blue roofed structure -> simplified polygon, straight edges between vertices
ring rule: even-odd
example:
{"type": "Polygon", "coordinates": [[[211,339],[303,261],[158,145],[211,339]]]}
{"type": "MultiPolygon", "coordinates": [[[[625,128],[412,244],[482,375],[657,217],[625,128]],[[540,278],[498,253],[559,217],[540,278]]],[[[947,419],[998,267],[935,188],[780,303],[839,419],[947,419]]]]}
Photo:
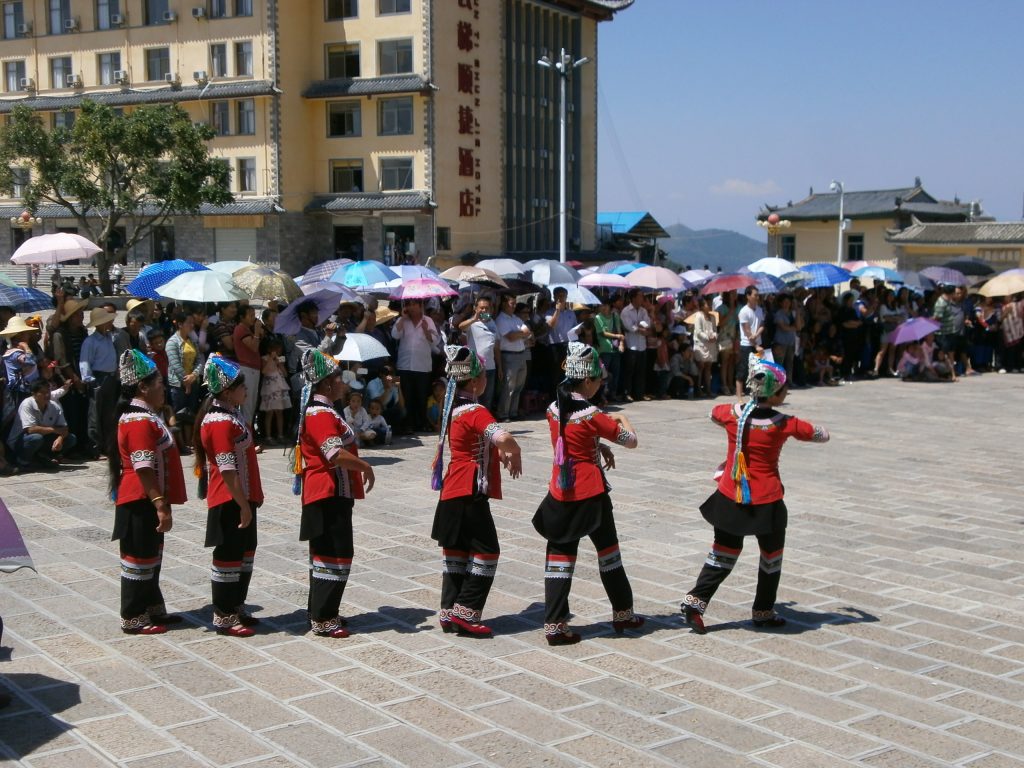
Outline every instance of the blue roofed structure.
{"type": "Polygon", "coordinates": [[[597,223],[599,230],[605,230],[614,236],[636,237],[658,239],[671,237],[653,217],[649,212],[640,211],[638,212],[598,212],[597,217],[597,223]]]}

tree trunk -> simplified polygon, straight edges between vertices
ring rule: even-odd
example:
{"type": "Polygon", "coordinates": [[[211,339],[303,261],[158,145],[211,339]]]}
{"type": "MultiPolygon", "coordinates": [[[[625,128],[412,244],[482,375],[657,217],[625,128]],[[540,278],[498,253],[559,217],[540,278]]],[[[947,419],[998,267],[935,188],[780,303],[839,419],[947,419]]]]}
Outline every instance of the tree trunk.
{"type": "Polygon", "coordinates": [[[114,258],[117,258],[117,254],[110,254],[106,249],[96,254],[96,262],[101,291],[104,296],[109,296],[114,294],[109,275],[109,270],[114,258]]]}

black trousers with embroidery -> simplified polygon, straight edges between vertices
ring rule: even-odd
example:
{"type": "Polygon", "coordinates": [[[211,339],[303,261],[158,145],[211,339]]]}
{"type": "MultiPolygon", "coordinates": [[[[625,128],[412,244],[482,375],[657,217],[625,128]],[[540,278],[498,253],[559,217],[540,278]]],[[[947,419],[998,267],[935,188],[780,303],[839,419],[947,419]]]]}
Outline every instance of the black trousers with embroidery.
{"type": "Polygon", "coordinates": [[[316,623],[314,629],[320,628],[320,623],[329,623],[339,616],[340,606],[350,573],[354,553],[352,516],[354,505],[353,499],[338,496],[322,499],[303,506],[303,534],[308,534],[310,565],[310,579],[308,609],[311,621],[316,623]]]}
{"type": "MultiPolygon", "coordinates": [[[[569,598],[580,539],[573,541],[547,544],[545,578],[545,631],[551,634],[557,634],[566,628],[557,626],[566,623],[570,615],[569,598]]],[[[622,564],[617,533],[610,504],[603,509],[599,526],[589,534],[597,552],[601,580],[614,612],[624,611],[633,608],[633,592],[622,564]]]]}
{"type": "MultiPolygon", "coordinates": [[[[685,604],[691,605],[702,613],[717,590],[731,572],[743,548],[744,538],[715,527],[713,545],[693,589],[688,593],[685,604]]],[[[756,536],[760,550],[760,559],[757,584],[752,610],[755,618],[766,618],[773,612],[781,576],[782,561],[785,538],[784,530],[756,536]]]]}
{"type": "Polygon", "coordinates": [[[500,549],[497,532],[486,498],[451,499],[455,507],[462,503],[466,505],[460,517],[456,535],[452,538],[444,537],[442,541],[443,568],[441,594],[441,617],[446,619],[449,612],[454,611],[467,620],[479,621],[493,583],[500,554],[500,549]]]}
{"type": "Polygon", "coordinates": [[[240,530],[240,506],[232,500],[209,509],[208,518],[206,546],[214,545],[211,570],[211,589],[214,608],[215,624],[225,624],[229,626],[237,623],[239,609],[244,606],[252,576],[255,551],[257,547],[257,505],[250,502],[253,514],[251,523],[245,528],[240,530]]]}
{"type": "Polygon", "coordinates": [[[123,629],[136,629],[148,624],[150,615],[160,616],[166,613],[164,601],[159,582],[162,560],[164,534],[156,531],[158,520],[155,506],[147,500],[140,500],[117,506],[115,514],[115,526],[112,538],[119,541],[121,564],[121,623],[123,629]]]}

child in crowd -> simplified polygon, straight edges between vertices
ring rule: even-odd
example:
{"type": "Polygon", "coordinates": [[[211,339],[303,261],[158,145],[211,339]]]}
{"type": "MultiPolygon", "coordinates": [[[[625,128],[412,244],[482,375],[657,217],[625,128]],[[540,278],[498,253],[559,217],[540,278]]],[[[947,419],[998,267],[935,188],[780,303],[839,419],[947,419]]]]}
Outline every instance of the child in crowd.
{"type": "Polygon", "coordinates": [[[700,369],[693,357],[692,347],[683,346],[674,351],[669,360],[669,367],[671,379],[669,385],[669,395],[678,398],[685,396],[692,400],[695,395],[695,388],[700,369]]]}
{"type": "Polygon", "coordinates": [[[373,399],[368,406],[368,412],[369,416],[368,427],[375,432],[378,438],[378,444],[383,438],[383,442],[386,446],[391,443],[391,428],[386,421],[383,415],[383,407],[379,401],[373,399]]]}
{"type": "Polygon", "coordinates": [[[147,338],[149,345],[149,357],[154,361],[161,376],[166,384],[168,375],[169,361],[168,356],[165,350],[166,340],[163,329],[158,326],[151,329],[148,334],[147,338]]]}
{"type": "Polygon", "coordinates": [[[279,338],[268,335],[263,338],[261,343],[262,379],[260,409],[264,416],[263,433],[264,440],[269,444],[277,443],[285,445],[284,413],[291,408],[290,391],[283,361],[283,345],[279,338]]]}
{"type": "Polygon", "coordinates": [[[343,411],[343,418],[356,435],[358,446],[363,447],[383,442],[384,434],[376,431],[370,427],[370,417],[363,405],[363,394],[358,391],[351,391],[348,398],[348,404],[343,411]]]}
{"type": "Polygon", "coordinates": [[[434,382],[431,395],[427,401],[427,419],[433,431],[440,432],[440,426],[441,414],[445,397],[446,383],[445,379],[439,379],[434,382]]]}
{"type": "Polygon", "coordinates": [[[836,386],[837,382],[835,381],[833,361],[827,350],[822,344],[815,348],[811,358],[812,372],[818,376],[818,386],[836,386]]]}

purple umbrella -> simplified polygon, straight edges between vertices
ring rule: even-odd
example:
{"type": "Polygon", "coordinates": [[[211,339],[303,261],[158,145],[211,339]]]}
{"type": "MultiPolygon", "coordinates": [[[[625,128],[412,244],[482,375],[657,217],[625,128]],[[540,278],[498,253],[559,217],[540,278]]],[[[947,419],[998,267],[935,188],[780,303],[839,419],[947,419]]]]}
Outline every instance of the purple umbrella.
{"type": "Polygon", "coordinates": [[[28,568],[35,570],[31,557],[16,523],[3,501],[0,499],[0,572],[10,573],[22,568],[28,568]]]}
{"type": "Polygon", "coordinates": [[[286,335],[297,334],[301,326],[297,311],[298,307],[308,302],[312,302],[316,305],[318,312],[317,325],[321,324],[337,311],[340,303],[345,300],[339,293],[329,290],[324,290],[298,298],[289,304],[277,317],[274,328],[275,332],[286,335]]]}
{"type": "Polygon", "coordinates": [[[350,259],[344,258],[326,261],[309,268],[303,276],[303,282],[320,281],[325,280],[330,277],[339,269],[354,262],[350,259]]]}
{"type": "Polygon", "coordinates": [[[917,341],[939,330],[941,324],[930,318],[919,317],[909,319],[898,326],[892,333],[889,340],[894,345],[899,345],[917,341]]]}
{"type": "Polygon", "coordinates": [[[919,271],[921,275],[930,279],[936,283],[942,285],[967,286],[968,281],[964,274],[956,270],[944,267],[929,267],[919,271]]]}
{"type": "Polygon", "coordinates": [[[605,273],[597,272],[581,277],[578,285],[588,288],[628,289],[632,287],[631,283],[623,276],[611,273],[605,273]]]}

